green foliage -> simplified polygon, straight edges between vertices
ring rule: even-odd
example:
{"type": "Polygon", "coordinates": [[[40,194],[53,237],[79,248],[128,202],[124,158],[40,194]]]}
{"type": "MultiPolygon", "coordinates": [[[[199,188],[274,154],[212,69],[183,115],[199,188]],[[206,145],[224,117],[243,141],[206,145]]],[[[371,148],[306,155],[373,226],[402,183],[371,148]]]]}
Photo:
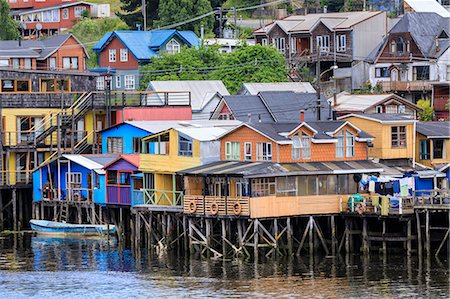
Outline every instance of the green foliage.
{"type": "Polygon", "coordinates": [[[433,116],[434,112],[433,108],[431,105],[431,101],[429,100],[422,99],[417,102],[417,106],[421,107],[424,110],[418,113],[421,121],[429,121],[433,120],[433,116]]]}
{"type": "MultiPolygon", "coordinates": [[[[159,20],[155,22],[155,26],[163,26],[168,25],[182,21],[211,12],[213,10],[209,0],[163,0],[165,1],[160,1],[158,9],[159,16],[159,20]]],[[[191,30],[199,34],[201,25],[203,25],[206,31],[213,31],[214,16],[213,15],[176,27],[180,30],[191,30]]]]}
{"type": "Polygon", "coordinates": [[[76,24],[70,30],[86,47],[90,57],[87,63],[88,68],[92,68],[97,66],[97,55],[92,50],[93,46],[108,32],[116,30],[127,30],[128,26],[124,22],[117,18],[110,18],[96,19],[84,18],[76,24]]]}
{"type": "Polygon", "coordinates": [[[11,40],[19,38],[18,24],[10,15],[10,11],[8,3],[4,0],[0,0],[0,40],[11,40]]]}
{"type": "Polygon", "coordinates": [[[260,46],[261,45],[251,46],[243,45],[234,52],[221,55],[215,47],[183,48],[180,53],[174,54],[164,54],[159,57],[153,58],[151,63],[145,66],[141,67],[141,89],[145,89],[151,80],[222,80],[227,88],[231,93],[235,93],[244,82],[280,82],[287,81],[287,71],[285,65],[284,57],[273,48],[260,46]]]}
{"type": "MultiPolygon", "coordinates": [[[[143,26],[142,1],[140,0],[119,0],[122,4],[121,9],[122,11],[115,14],[128,25],[132,30],[136,29],[136,25],[139,24],[143,26]]],[[[161,0],[146,0],[146,9],[147,25],[147,29],[152,28],[154,21],[158,19],[158,7],[161,0]]]]}
{"type": "Polygon", "coordinates": [[[140,68],[142,72],[141,78],[141,89],[145,90],[149,82],[153,80],[203,80],[208,79],[208,73],[203,70],[206,68],[211,68],[221,64],[222,57],[216,48],[200,46],[199,48],[190,48],[186,47],[182,48],[181,52],[176,54],[164,54],[158,57],[152,58],[152,62],[140,68]]]}
{"type": "Polygon", "coordinates": [[[90,18],[91,16],[91,15],[90,11],[86,10],[82,11],[82,15],[81,13],[82,18],[90,18]]]}
{"type": "Polygon", "coordinates": [[[382,94],[383,92],[382,87],[383,86],[379,85],[372,86],[370,82],[368,81],[364,83],[359,90],[354,90],[353,89],[352,94],[382,94]]]}
{"type": "Polygon", "coordinates": [[[298,69],[298,74],[301,80],[300,81],[304,82],[308,82],[313,83],[313,82],[315,79],[315,77],[311,71],[309,67],[305,66],[301,67],[303,68],[298,69]]]}
{"type": "Polygon", "coordinates": [[[237,92],[243,82],[282,82],[287,81],[287,71],[284,56],[275,49],[271,47],[261,46],[262,45],[250,46],[244,45],[237,48],[235,52],[224,54],[223,60],[221,68],[214,71],[210,74],[210,79],[222,80],[231,94],[237,92]]]}

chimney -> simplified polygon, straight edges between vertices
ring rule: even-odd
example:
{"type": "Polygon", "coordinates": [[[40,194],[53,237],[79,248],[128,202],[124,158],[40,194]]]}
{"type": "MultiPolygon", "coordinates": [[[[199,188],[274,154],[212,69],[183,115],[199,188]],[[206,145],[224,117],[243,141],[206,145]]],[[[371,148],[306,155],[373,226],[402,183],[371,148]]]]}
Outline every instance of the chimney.
{"type": "Polygon", "coordinates": [[[323,13],[327,13],[327,7],[326,4],[323,8],[323,13]]]}
{"type": "Polygon", "coordinates": [[[203,42],[204,36],[204,25],[201,25],[200,30],[200,38],[203,42]]]}
{"type": "Polygon", "coordinates": [[[262,115],[258,114],[258,122],[261,123],[261,116],[262,115]]]}
{"type": "Polygon", "coordinates": [[[305,116],[304,115],[305,111],[304,110],[300,110],[300,122],[304,122],[305,116]]]}
{"type": "Polygon", "coordinates": [[[248,113],[248,123],[251,123],[251,113],[248,113]]]}

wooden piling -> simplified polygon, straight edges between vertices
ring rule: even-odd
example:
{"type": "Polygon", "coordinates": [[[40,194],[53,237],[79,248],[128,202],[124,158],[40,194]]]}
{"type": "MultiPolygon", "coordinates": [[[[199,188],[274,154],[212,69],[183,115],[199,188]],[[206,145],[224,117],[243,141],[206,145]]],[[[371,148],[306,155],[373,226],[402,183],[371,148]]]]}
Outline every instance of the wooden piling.
{"type": "Polygon", "coordinates": [[[419,258],[422,258],[422,247],[423,243],[422,238],[422,231],[420,217],[419,213],[416,209],[415,213],[416,217],[417,235],[417,244],[418,254],[419,258]]]}
{"type": "Polygon", "coordinates": [[[409,219],[407,223],[407,255],[408,257],[411,256],[412,246],[412,226],[411,219],[409,219]]]}
{"type": "Polygon", "coordinates": [[[258,230],[259,228],[259,223],[258,219],[254,219],[256,220],[253,220],[253,226],[254,224],[253,231],[253,238],[254,256],[255,260],[259,259],[258,258],[258,252],[259,234],[258,230]]]}
{"type": "Polygon", "coordinates": [[[335,216],[333,215],[331,215],[331,220],[330,218],[331,224],[331,242],[332,256],[336,256],[337,243],[336,234],[336,229],[335,216]]]}
{"type": "Polygon", "coordinates": [[[308,229],[309,235],[309,253],[311,257],[314,253],[314,243],[313,238],[314,240],[313,222],[313,218],[311,215],[309,218],[308,226],[309,225],[308,229]]]}
{"type": "Polygon", "coordinates": [[[12,198],[13,216],[13,230],[16,231],[18,230],[17,215],[17,199],[16,188],[13,188],[12,191],[12,198]]]}
{"type": "Polygon", "coordinates": [[[2,192],[0,189],[0,231],[3,231],[4,229],[4,219],[3,202],[2,192]]]}
{"type": "Polygon", "coordinates": [[[363,217],[363,229],[362,233],[363,245],[363,251],[365,254],[369,253],[369,248],[368,241],[369,243],[368,237],[367,218],[365,217],[363,217]]]}
{"type": "Polygon", "coordinates": [[[430,241],[430,224],[429,211],[427,208],[426,212],[425,227],[425,237],[426,245],[425,243],[427,257],[429,260],[429,258],[431,254],[430,241]]]}
{"type": "MultiPolygon", "coordinates": [[[[292,256],[293,252],[293,232],[291,223],[291,219],[289,216],[286,221],[287,221],[286,224],[287,238],[288,252],[289,256],[292,256]]],[[[275,235],[275,239],[279,237],[275,235]]]]}

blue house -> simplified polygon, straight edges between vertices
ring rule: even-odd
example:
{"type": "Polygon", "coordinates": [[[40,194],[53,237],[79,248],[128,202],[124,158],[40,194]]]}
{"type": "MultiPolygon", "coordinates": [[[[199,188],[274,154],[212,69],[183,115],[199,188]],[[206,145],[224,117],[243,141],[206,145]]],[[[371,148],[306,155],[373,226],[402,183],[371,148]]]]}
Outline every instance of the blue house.
{"type": "MultiPolygon", "coordinates": [[[[195,33],[191,31],[165,30],[137,31],[125,30],[106,33],[94,47],[93,51],[98,53],[98,62],[99,70],[103,69],[113,70],[114,75],[111,84],[112,90],[135,90],[139,88],[139,66],[149,63],[153,57],[163,54],[163,53],[172,54],[180,52],[181,48],[185,46],[190,47],[198,47],[201,42],[195,33]]],[[[105,84],[104,77],[100,76],[97,80],[97,89],[105,89],[105,84]]]]}
{"type": "Polygon", "coordinates": [[[141,152],[141,138],[149,135],[153,132],[148,131],[142,126],[135,125],[134,123],[141,123],[139,122],[124,122],[103,130],[99,132],[101,134],[102,146],[102,154],[137,154],[141,152]]]}
{"type": "Polygon", "coordinates": [[[81,155],[67,154],[62,156],[57,160],[42,166],[33,172],[33,199],[36,203],[42,200],[60,200],[83,201],[88,201],[100,204],[106,204],[106,172],[103,167],[116,160],[120,155],[81,155]]]}

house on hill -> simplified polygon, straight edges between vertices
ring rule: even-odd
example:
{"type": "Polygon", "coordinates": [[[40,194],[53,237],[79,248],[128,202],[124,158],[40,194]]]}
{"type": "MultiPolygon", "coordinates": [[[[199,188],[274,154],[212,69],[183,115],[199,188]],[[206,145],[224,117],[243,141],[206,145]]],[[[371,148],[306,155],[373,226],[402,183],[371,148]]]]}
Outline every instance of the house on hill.
{"type": "MultiPolygon", "coordinates": [[[[144,65],[150,62],[152,58],[164,53],[171,54],[180,52],[182,47],[198,47],[200,44],[200,40],[194,32],[190,31],[166,30],[136,31],[129,30],[107,32],[94,47],[93,51],[98,53],[98,59],[99,71],[103,73],[106,68],[109,73],[114,73],[113,79],[110,86],[114,90],[135,90],[139,88],[139,66],[144,65]]],[[[100,78],[98,82],[98,89],[105,89],[105,84],[104,78],[100,78]]]]}
{"type": "Polygon", "coordinates": [[[243,84],[237,93],[239,95],[256,95],[261,92],[268,91],[290,91],[298,93],[316,93],[316,91],[313,87],[310,82],[281,82],[265,83],[260,82],[256,83],[243,83],[243,84]]]}

